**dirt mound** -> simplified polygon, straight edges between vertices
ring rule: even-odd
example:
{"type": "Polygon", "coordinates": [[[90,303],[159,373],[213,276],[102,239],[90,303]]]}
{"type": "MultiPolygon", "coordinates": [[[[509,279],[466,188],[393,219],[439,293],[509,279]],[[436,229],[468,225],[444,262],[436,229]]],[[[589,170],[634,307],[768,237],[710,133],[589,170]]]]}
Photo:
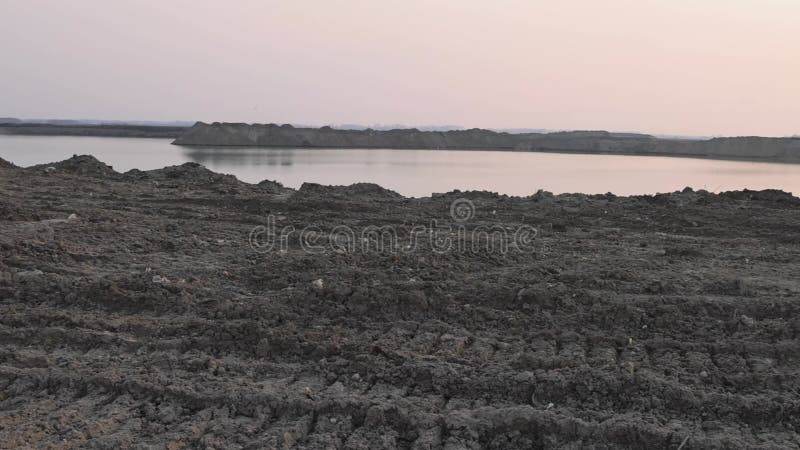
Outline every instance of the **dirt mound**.
{"type": "Polygon", "coordinates": [[[800,204],[800,198],[794,196],[790,193],[780,190],[770,189],[758,191],[754,191],[745,189],[741,191],[734,191],[724,192],[719,195],[722,197],[737,200],[751,200],[780,203],[785,204],[800,204]]]}
{"type": "Polygon", "coordinates": [[[453,199],[464,198],[472,200],[496,200],[509,197],[506,195],[498,194],[497,192],[487,191],[479,191],[475,190],[467,191],[462,191],[457,189],[452,191],[444,193],[433,193],[432,197],[440,199],[453,199]]]}
{"type": "Polygon", "coordinates": [[[114,170],[112,166],[107,165],[90,155],[73,155],[73,157],[63,161],[54,163],[37,165],[29,167],[28,170],[74,174],[84,176],[100,178],[117,178],[120,174],[114,170]]]}
{"type": "Polygon", "coordinates": [[[298,191],[298,194],[305,195],[315,195],[337,197],[341,198],[348,197],[354,197],[368,199],[402,199],[404,197],[396,192],[382,187],[373,183],[358,183],[347,186],[328,186],[315,183],[303,183],[298,191]]]}
{"type": "Polygon", "coordinates": [[[17,166],[1,158],[0,159],[0,168],[16,168],[17,166]]]}
{"type": "Polygon", "coordinates": [[[353,195],[365,197],[396,198],[403,198],[403,196],[396,192],[373,183],[357,183],[349,186],[345,187],[344,192],[349,195],[353,195]]]}
{"type": "Polygon", "coordinates": [[[124,174],[126,178],[134,180],[151,180],[156,182],[162,187],[186,187],[190,186],[199,187],[231,187],[245,185],[234,176],[227,174],[220,174],[212,171],[200,164],[193,162],[188,162],[178,166],[170,166],[160,169],[146,171],[142,171],[134,169],[124,174]]]}
{"type": "Polygon", "coordinates": [[[257,188],[265,192],[272,194],[284,194],[294,192],[294,190],[290,188],[285,187],[282,183],[276,181],[268,180],[263,180],[257,184],[257,188]]]}

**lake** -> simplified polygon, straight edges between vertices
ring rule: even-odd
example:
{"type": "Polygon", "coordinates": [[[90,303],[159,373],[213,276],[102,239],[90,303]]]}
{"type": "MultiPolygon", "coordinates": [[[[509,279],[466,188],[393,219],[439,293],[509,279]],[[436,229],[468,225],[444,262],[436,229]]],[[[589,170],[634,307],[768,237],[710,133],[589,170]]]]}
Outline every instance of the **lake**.
{"type": "Polygon", "coordinates": [[[241,180],[254,183],[267,179],[278,181],[289,187],[297,188],[304,182],[344,185],[360,182],[373,182],[407,196],[427,196],[434,192],[445,192],[453,190],[487,190],[512,195],[530,195],[541,189],[553,192],[612,193],[620,195],[649,194],[679,190],[687,186],[717,192],[726,190],[773,188],[800,194],[800,164],[786,164],[640,156],[598,155],[484,151],[345,149],[289,149],[184,147],[171,145],[169,139],[33,136],[0,136],[0,157],[22,166],[60,161],[76,154],[90,154],[120,171],[134,169],[147,170],[196,161],[216,172],[233,174],[241,180]]]}

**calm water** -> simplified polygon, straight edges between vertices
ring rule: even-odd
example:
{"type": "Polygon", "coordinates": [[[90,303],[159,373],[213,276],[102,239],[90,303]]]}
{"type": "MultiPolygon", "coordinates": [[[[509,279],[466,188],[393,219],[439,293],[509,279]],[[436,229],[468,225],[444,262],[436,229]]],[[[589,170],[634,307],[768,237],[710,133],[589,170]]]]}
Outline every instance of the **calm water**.
{"type": "Polygon", "coordinates": [[[192,161],[200,163],[217,172],[230,173],[245,181],[254,183],[265,179],[276,180],[287,186],[297,188],[305,181],[327,184],[343,185],[359,182],[373,182],[408,196],[422,196],[453,190],[488,190],[511,195],[528,195],[542,189],[554,192],[613,193],[622,195],[669,192],[687,187],[717,191],[747,188],[756,189],[776,188],[800,194],[800,164],[779,164],[657,157],[470,151],[320,149],[194,148],[174,146],[167,139],[144,139],[75,137],[0,136],[0,157],[22,166],[59,161],[76,154],[91,154],[121,172],[134,168],[146,170],[192,161]]]}

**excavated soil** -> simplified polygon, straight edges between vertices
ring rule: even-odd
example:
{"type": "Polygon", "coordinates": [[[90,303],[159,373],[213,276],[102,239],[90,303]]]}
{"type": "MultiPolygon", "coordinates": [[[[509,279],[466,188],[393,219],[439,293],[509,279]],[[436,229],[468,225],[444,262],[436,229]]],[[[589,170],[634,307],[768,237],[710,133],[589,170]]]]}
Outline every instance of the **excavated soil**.
{"type": "Polygon", "coordinates": [[[522,199],[480,192],[455,192],[412,200],[371,184],[331,187],[308,184],[296,192],[271,181],[252,186],[194,164],[121,174],[88,156],[67,161],[26,169],[0,165],[0,448],[458,448],[797,448],[800,444],[800,277],[800,199],[779,191],[714,193],[690,191],[639,197],[551,195],[543,191],[522,199]],[[320,237],[337,227],[391,226],[404,237],[416,226],[436,220],[439,226],[535,228],[539,231],[528,247],[505,253],[486,251],[435,251],[424,239],[413,249],[307,250],[300,239],[289,237],[284,251],[251,247],[251,230],[271,220],[280,228],[313,226],[320,237]],[[451,218],[451,204],[471,200],[475,215],[460,223],[451,218]]]}

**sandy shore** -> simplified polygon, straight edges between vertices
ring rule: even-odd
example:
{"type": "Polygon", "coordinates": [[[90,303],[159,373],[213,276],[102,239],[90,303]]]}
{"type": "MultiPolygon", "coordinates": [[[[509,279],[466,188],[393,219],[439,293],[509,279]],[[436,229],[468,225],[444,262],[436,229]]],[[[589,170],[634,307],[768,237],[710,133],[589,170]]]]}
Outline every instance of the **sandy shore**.
{"type": "Polygon", "coordinates": [[[194,164],[122,175],[88,156],[62,162],[24,169],[0,162],[0,447],[137,448],[149,445],[172,448],[573,448],[713,448],[760,447],[795,448],[800,445],[799,349],[800,315],[800,199],[779,191],[712,193],[691,191],[636,197],[537,194],[522,198],[479,192],[457,192],[411,200],[371,184],[331,187],[307,184],[295,192],[270,181],[253,186],[194,164]]]}

